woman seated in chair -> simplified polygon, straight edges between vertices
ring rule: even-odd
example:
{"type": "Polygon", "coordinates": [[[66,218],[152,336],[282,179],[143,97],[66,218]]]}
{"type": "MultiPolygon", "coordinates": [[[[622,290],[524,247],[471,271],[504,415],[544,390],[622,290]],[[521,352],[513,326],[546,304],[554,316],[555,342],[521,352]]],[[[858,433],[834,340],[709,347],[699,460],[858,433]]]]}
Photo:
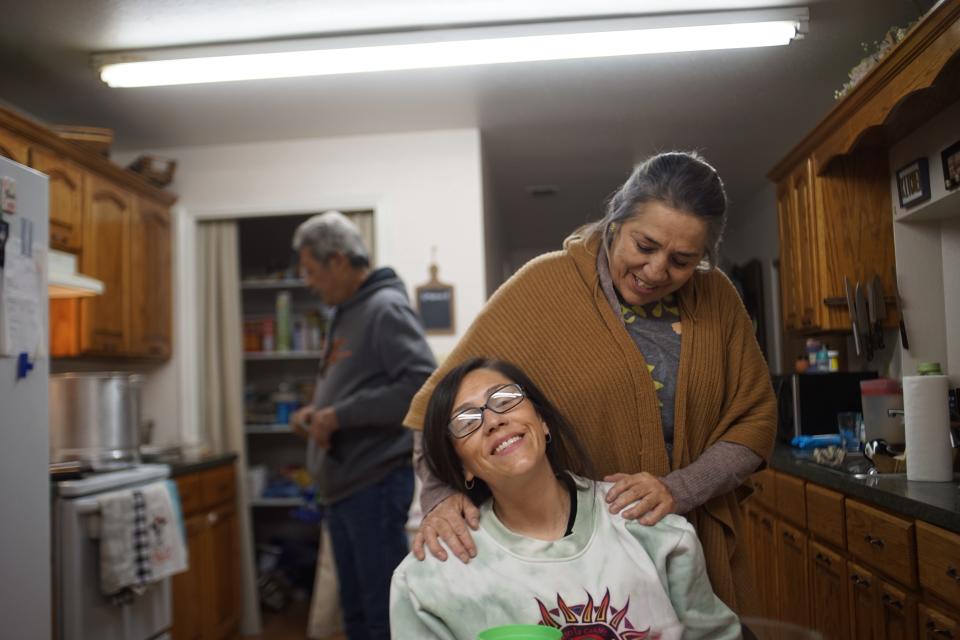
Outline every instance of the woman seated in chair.
{"type": "Polygon", "coordinates": [[[509,624],[539,624],[562,629],[564,639],[632,640],[661,637],[740,638],[740,624],[735,614],[714,594],[706,572],[703,553],[693,527],[681,516],[669,515],[652,527],[609,513],[604,497],[611,484],[589,480],[592,471],[570,426],[527,376],[509,363],[474,358],[451,370],[436,387],[427,409],[423,437],[425,457],[435,476],[468,495],[481,507],[480,528],[473,533],[478,552],[470,564],[440,561],[429,555],[422,563],[410,555],[395,570],[391,591],[391,636],[397,640],[450,639],[472,640],[485,628],[509,624]]]}

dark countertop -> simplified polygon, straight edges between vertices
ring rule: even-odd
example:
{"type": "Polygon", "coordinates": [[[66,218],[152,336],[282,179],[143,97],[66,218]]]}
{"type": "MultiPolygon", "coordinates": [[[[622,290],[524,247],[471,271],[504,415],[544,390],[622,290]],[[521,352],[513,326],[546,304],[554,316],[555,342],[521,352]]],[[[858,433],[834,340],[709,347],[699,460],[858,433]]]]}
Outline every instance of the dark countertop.
{"type": "Polygon", "coordinates": [[[173,478],[183,475],[196,472],[230,463],[236,460],[238,454],[234,453],[195,455],[191,456],[183,455],[160,458],[157,462],[170,465],[171,470],[170,476],[173,478]]]}
{"type": "Polygon", "coordinates": [[[773,469],[799,477],[903,516],[925,521],[951,531],[960,533],[960,474],[955,474],[953,482],[943,483],[908,481],[905,474],[882,474],[859,479],[851,475],[817,464],[811,460],[796,456],[793,447],[777,442],[770,464],[773,469]]]}

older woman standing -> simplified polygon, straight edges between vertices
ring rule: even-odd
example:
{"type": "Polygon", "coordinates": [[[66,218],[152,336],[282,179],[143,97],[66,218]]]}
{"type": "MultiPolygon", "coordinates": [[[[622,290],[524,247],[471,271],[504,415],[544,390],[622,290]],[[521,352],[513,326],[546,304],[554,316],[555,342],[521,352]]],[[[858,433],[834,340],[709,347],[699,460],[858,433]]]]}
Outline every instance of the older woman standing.
{"type": "MultiPolygon", "coordinates": [[[[666,153],[652,157],[639,166],[611,200],[604,218],[569,237],[562,251],[546,254],[528,263],[493,295],[453,352],[414,398],[404,424],[419,430],[433,387],[450,369],[469,358],[480,356],[509,359],[526,371],[573,424],[600,474],[615,484],[607,495],[610,511],[651,526],[670,513],[685,514],[695,526],[705,553],[710,580],[721,599],[741,614],[755,612],[756,602],[741,526],[737,489],[771,452],[776,428],[776,407],[768,372],[747,314],[733,286],[723,274],[712,268],[726,219],[726,196],[717,172],[695,153],[666,153]]],[[[477,527],[479,513],[464,495],[447,489],[418,460],[418,472],[424,481],[422,501],[426,516],[413,547],[420,558],[425,544],[438,559],[447,557],[438,537],[464,562],[476,552],[469,530],[477,527]]]]}

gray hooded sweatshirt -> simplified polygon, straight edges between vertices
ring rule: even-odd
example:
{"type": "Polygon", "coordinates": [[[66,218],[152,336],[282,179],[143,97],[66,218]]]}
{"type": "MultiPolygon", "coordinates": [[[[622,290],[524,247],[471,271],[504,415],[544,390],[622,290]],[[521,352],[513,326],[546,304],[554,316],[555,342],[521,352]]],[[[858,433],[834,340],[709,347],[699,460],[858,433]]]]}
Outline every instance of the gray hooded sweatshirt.
{"type": "Polygon", "coordinates": [[[330,450],[319,449],[311,438],[308,442],[308,467],[316,481],[318,501],[325,504],[334,503],[367,486],[377,482],[398,467],[412,463],[412,433],[401,424],[410,401],[437,365],[426,340],[419,318],[411,306],[403,283],[389,267],[373,270],[353,297],[335,308],[318,376],[313,406],[319,409],[333,406],[340,428],[333,433],[330,450]]]}

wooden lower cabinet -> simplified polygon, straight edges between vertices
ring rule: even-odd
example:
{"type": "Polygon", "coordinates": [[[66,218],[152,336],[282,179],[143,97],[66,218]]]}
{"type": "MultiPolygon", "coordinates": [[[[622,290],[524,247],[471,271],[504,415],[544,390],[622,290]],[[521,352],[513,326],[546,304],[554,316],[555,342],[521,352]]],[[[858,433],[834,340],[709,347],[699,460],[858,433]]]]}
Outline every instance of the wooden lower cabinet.
{"type": "Polygon", "coordinates": [[[760,610],[763,617],[776,620],[779,616],[778,577],[774,517],[766,510],[751,506],[747,511],[748,532],[751,548],[751,556],[756,578],[756,584],[760,599],[760,610]]]}
{"type": "Polygon", "coordinates": [[[779,509],[767,508],[758,498],[750,499],[745,508],[746,524],[744,537],[749,545],[763,617],[815,630],[828,639],[881,640],[960,640],[960,593],[955,585],[960,554],[960,535],[872,507],[836,492],[793,477],[789,482],[782,472],[774,472],[778,497],[791,493],[792,498],[778,501],[779,509]],[[793,506],[804,499],[807,509],[806,528],[797,526],[802,519],[793,506]]]}
{"type": "Polygon", "coordinates": [[[803,627],[809,626],[809,601],[807,537],[804,532],[781,520],[777,520],[776,527],[777,562],[779,579],[778,584],[778,591],[780,598],[780,620],[803,627]]]}
{"type": "Polygon", "coordinates": [[[846,559],[823,545],[810,540],[808,549],[809,553],[810,600],[811,604],[811,626],[822,633],[828,639],[844,639],[848,636],[847,621],[847,570],[846,559]]]}
{"type": "Polygon", "coordinates": [[[917,599],[914,594],[887,582],[881,580],[879,589],[880,601],[878,613],[881,629],[880,637],[886,640],[914,640],[917,636],[917,599]]]}
{"type": "MultiPolygon", "coordinates": [[[[172,636],[174,640],[219,640],[238,637],[240,614],[239,532],[235,502],[235,488],[225,496],[222,490],[224,467],[178,477],[177,482],[184,510],[190,566],[188,571],[175,576],[173,582],[173,621],[172,636]],[[211,504],[208,496],[215,496],[219,503],[211,504]],[[219,485],[216,492],[209,489],[215,484],[219,485]]],[[[232,478],[232,466],[229,470],[232,478]]]]}
{"type": "Polygon", "coordinates": [[[850,637],[856,640],[871,640],[879,637],[876,633],[877,624],[875,617],[876,604],[878,600],[878,584],[872,572],[853,562],[849,562],[847,574],[848,578],[848,589],[850,637]]]}
{"type": "Polygon", "coordinates": [[[925,604],[920,604],[918,608],[919,612],[919,624],[918,629],[919,637],[923,640],[960,640],[960,617],[948,615],[936,609],[925,604]]]}

